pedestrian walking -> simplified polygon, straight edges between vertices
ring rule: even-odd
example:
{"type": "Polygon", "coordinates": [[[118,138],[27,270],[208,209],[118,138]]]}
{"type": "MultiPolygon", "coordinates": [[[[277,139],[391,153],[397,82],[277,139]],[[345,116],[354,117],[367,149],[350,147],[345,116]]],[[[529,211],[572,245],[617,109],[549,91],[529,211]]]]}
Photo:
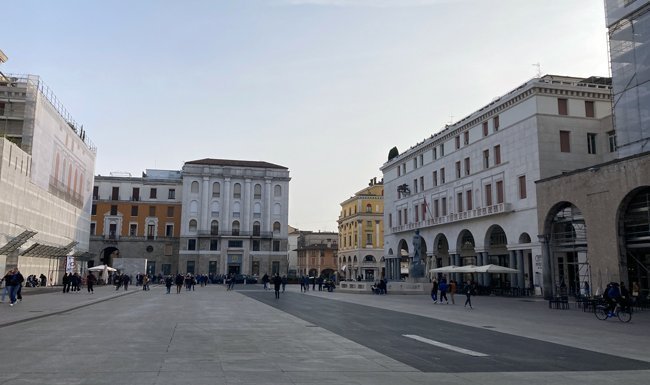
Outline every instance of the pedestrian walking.
{"type": "Polygon", "coordinates": [[[65,273],[62,279],[63,289],[63,293],[67,293],[70,291],[71,279],[71,273],[65,273]]]}
{"type": "Polygon", "coordinates": [[[455,304],[455,299],[454,297],[457,289],[457,285],[455,280],[450,280],[449,289],[450,296],[452,304],[455,304]]]}
{"type": "Polygon", "coordinates": [[[282,291],[284,294],[285,290],[288,280],[286,276],[287,275],[283,275],[281,280],[282,282],[282,291]]]}
{"type": "Polygon", "coordinates": [[[123,273],[121,281],[125,291],[128,290],[129,283],[131,282],[131,279],[129,275],[123,273]]]}
{"type": "Polygon", "coordinates": [[[469,306],[470,309],[474,309],[472,307],[471,301],[471,297],[474,293],[474,290],[472,285],[470,281],[467,281],[466,286],[465,284],[464,291],[466,296],[465,307],[469,306]]]}
{"type": "Polygon", "coordinates": [[[165,278],[166,294],[170,294],[171,288],[173,284],[173,279],[171,275],[169,275],[165,278]]]}
{"type": "Polygon", "coordinates": [[[9,295],[9,287],[8,283],[11,278],[13,271],[13,269],[9,269],[0,281],[4,286],[2,291],[2,295],[0,303],[4,303],[5,299],[6,296],[9,295]]]}
{"type": "Polygon", "coordinates": [[[184,281],[184,277],[179,273],[178,273],[175,278],[175,283],[177,291],[177,293],[178,295],[181,291],[184,281]]]}
{"type": "Polygon", "coordinates": [[[278,299],[280,298],[280,289],[282,285],[282,280],[277,272],[273,279],[274,288],[275,294],[275,298],[278,299]]]}
{"type": "Polygon", "coordinates": [[[148,275],[144,274],[142,278],[142,283],[143,291],[148,291],[149,289],[149,283],[150,279],[149,279],[148,275]]]}
{"type": "Polygon", "coordinates": [[[444,300],[447,305],[449,302],[447,296],[448,285],[445,278],[443,278],[440,283],[439,285],[440,297],[440,303],[442,304],[444,300]]]}
{"type": "Polygon", "coordinates": [[[437,304],[437,294],[439,285],[438,284],[437,280],[434,278],[432,283],[431,296],[434,303],[435,304],[437,304]]]}
{"type": "Polygon", "coordinates": [[[269,282],[270,281],[269,276],[265,273],[262,278],[262,281],[264,290],[268,290],[269,282]]]}
{"type": "Polygon", "coordinates": [[[94,294],[94,288],[93,288],[97,280],[92,271],[90,271],[87,276],[86,279],[87,290],[89,294],[94,294]]]}

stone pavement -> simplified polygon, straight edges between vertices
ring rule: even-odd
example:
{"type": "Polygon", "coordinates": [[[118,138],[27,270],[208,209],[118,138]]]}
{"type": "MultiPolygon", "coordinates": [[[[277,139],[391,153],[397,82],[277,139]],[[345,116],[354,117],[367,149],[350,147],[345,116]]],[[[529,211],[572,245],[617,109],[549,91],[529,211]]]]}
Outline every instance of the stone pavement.
{"type": "MultiPolygon", "coordinates": [[[[7,303],[0,304],[0,339],[5,347],[12,346],[12,354],[0,361],[0,383],[23,384],[251,384],[421,384],[583,384],[596,385],[622,381],[628,383],[645,383],[650,371],[588,372],[424,373],[328,331],[235,292],[228,292],[221,286],[213,285],[206,288],[197,287],[196,292],[165,295],[163,287],[155,286],[147,293],[133,285],[127,292],[109,287],[97,287],[96,294],[51,292],[24,296],[24,301],[11,308],[7,303]],[[28,347],[36,343],[41,348],[36,351],[28,347]]],[[[650,362],[650,312],[635,313],[631,323],[624,324],[616,320],[598,321],[592,313],[584,313],[580,310],[550,310],[545,301],[528,298],[473,297],[474,311],[463,308],[464,297],[457,297],[457,305],[434,305],[429,296],[382,296],[311,291],[305,296],[316,296],[456,322],[462,324],[650,362]]],[[[237,290],[259,290],[260,286],[238,285],[237,290]]],[[[288,291],[299,292],[299,286],[288,286],[288,291]]]]}

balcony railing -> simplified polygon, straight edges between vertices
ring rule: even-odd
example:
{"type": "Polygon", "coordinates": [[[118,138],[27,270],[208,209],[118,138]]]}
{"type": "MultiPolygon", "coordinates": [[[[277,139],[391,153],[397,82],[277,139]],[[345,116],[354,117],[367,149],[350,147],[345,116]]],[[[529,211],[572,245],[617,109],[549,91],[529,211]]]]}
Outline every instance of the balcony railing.
{"type": "Polygon", "coordinates": [[[511,211],[511,203],[501,203],[498,204],[457,213],[453,213],[435,218],[428,219],[421,221],[392,227],[391,230],[394,233],[424,228],[425,227],[430,227],[444,224],[473,219],[494,215],[502,214],[511,211]]]}

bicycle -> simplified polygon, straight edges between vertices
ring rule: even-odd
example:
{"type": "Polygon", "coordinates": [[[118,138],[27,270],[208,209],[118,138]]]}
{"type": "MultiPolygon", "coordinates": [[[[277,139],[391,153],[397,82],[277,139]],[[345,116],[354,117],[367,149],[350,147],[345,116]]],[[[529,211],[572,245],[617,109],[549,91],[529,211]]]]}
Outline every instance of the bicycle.
{"type": "Polygon", "coordinates": [[[631,321],[632,315],[628,308],[624,308],[617,304],[613,312],[608,312],[608,305],[600,305],[596,306],[594,312],[596,316],[599,320],[605,320],[611,317],[617,317],[620,321],[626,323],[631,321]]]}

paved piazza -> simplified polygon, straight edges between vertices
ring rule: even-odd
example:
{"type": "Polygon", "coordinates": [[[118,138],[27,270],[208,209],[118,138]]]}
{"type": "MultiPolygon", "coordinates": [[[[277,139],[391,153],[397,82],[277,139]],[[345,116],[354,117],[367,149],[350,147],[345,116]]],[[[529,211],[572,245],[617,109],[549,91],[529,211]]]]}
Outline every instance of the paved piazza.
{"type": "Polygon", "coordinates": [[[147,293],[133,286],[126,292],[100,286],[92,296],[84,292],[65,294],[55,291],[25,295],[23,302],[11,308],[6,302],[0,305],[0,337],[5,353],[0,363],[0,384],[281,384],[500,384],[579,384],[644,383],[650,375],[650,311],[635,313],[631,323],[624,324],[616,320],[598,321],[593,314],[576,309],[552,311],[542,299],[475,297],[473,311],[463,308],[464,297],[457,297],[457,305],[434,305],[428,296],[383,296],[320,292],[300,293],[298,286],[289,286],[279,300],[258,285],[239,285],[235,291],[226,291],[223,286],[212,285],[189,292],[166,295],[164,287],[155,286],[147,293]]]}

